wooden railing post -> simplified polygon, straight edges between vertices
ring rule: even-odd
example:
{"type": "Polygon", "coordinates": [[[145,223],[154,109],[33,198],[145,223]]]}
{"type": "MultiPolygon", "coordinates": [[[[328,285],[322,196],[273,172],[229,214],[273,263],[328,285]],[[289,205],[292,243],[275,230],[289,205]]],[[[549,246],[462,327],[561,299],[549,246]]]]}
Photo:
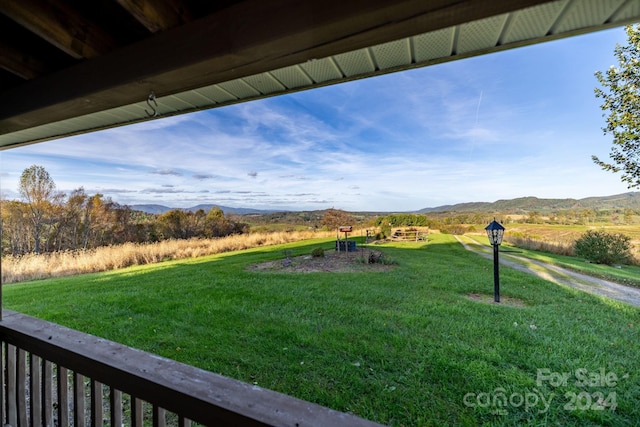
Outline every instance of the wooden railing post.
{"type": "Polygon", "coordinates": [[[103,391],[102,384],[94,380],[91,380],[91,427],[103,427],[103,391]]]}
{"type": "Polygon", "coordinates": [[[143,421],[143,404],[141,400],[131,395],[131,423],[132,427],[143,427],[144,422],[143,421]]]}
{"type": "Polygon", "coordinates": [[[7,344],[7,354],[6,369],[7,373],[6,382],[6,392],[7,394],[6,399],[7,421],[10,426],[17,426],[17,416],[18,412],[17,407],[17,394],[16,383],[17,385],[16,374],[17,365],[16,358],[16,347],[10,344],[7,344]]]}
{"type": "Polygon", "coordinates": [[[35,355],[31,354],[29,360],[30,358],[30,398],[29,403],[31,422],[31,426],[42,426],[42,387],[41,383],[42,377],[42,362],[41,358],[35,355]]]}
{"type": "Polygon", "coordinates": [[[53,407],[53,373],[52,362],[45,360],[43,370],[42,393],[43,404],[42,409],[42,418],[44,426],[54,426],[53,407]]]}
{"type": "Polygon", "coordinates": [[[69,427],[69,400],[68,396],[69,384],[69,376],[68,369],[59,365],[57,367],[57,388],[58,406],[57,410],[58,416],[58,426],[63,427],[69,427]]]}
{"type": "Polygon", "coordinates": [[[26,351],[22,348],[18,347],[17,350],[16,388],[17,412],[18,422],[17,426],[27,426],[28,419],[27,421],[28,412],[26,400],[26,351]]]}
{"type": "Polygon", "coordinates": [[[122,420],[122,392],[112,387],[111,386],[110,393],[110,405],[111,427],[119,427],[123,425],[122,420]]]}
{"type": "Polygon", "coordinates": [[[74,371],[73,377],[74,397],[73,395],[74,403],[74,427],[86,427],[85,412],[86,412],[85,399],[85,391],[84,376],[74,371]]]}

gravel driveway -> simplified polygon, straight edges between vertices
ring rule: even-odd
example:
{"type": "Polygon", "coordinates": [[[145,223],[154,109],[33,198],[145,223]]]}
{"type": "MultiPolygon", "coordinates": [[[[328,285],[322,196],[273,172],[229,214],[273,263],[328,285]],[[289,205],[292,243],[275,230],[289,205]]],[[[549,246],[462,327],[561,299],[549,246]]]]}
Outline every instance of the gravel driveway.
{"type": "MultiPolygon", "coordinates": [[[[500,253],[500,264],[525,272],[533,274],[547,281],[581,290],[590,293],[621,301],[631,305],[640,307],[640,288],[621,285],[613,282],[597,278],[535,260],[511,254],[500,253]]],[[[493,252],[492,248],[481,244],[470,238],[463,236],[455,236],[458,241],[467,249],[487,258],[493,259],[493,252]]]]}

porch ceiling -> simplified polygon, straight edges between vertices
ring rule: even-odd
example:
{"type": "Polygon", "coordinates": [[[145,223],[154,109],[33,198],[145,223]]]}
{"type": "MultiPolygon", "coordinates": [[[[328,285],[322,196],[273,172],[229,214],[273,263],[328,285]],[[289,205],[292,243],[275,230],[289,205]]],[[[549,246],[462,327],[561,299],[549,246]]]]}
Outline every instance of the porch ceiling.
{"type": "Polygon", "coordinates": [[[0,0],[0,149],[221,106],[326,85],[518,47],[640,21],[640,0],[407,0],[269,0],[91,0],[0,0]],[[156,95],[158,116],[151,117],[155,103],[146,104],[151,92],[156,95]]]}

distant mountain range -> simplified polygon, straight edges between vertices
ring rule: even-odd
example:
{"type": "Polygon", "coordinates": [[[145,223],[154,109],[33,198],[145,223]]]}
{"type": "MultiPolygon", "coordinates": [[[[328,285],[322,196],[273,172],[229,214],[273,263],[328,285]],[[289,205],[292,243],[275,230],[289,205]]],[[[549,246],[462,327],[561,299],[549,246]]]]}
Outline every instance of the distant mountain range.
{"type": "MultiPolygon", "coordinates": [[[[578,199],[542,199],[535,197],[525,197],[506,200],[499,200],[495,202],[472,202],[421,209],[415,213],[464,212],[496,212],[523,213],[538,211],[542,213],[561,210],[592,209],[598,210],[603,209],[629,209],[640,210],[640,192],[631,192],[611,196],[593,197],[578,199]]],[[[275,210],[265,210],[222,206],[214,204],[202,204],[182,210],[194,212],[201,209],[207,212],[216,206],[226,214],[236,214],[240,215],[251,214],[265,214],[279,212],[275,210]]],[[[178,208],[171,208],[166,206],[154,204],[140,204],[129,206],[132,209],[153,214],[161,214],[178,208]]]]}
{"type": "MultiPolygon", "coordinates": [[[[201,209],[205,212],[209,212],[212,208],[219,207],[225,214],[236,214],[240,215],[256,213],[257,214],[262,214],[275,212],[275,210],[263,210],[247,208],[238,208],[222,206],[214,204],[203,204],[192,207],[181,209],[185,211],[195,212],[201,209]]],[[[161,214],[173,210],[182,208],[171,208],[166,206],[155,204],[139,204],[128,206],[132,209],[152,214],[161,214]]]]}
{"type": "Polygon", "coordinates": [[[630,192],[611,196],[591,197],[580,199],[542,199],[535,197],[525,197],[506,200],[500,200],[491,203],[487,202],[477,202],[463,203],[452,205],[446,205],[433,208],[425,208],[416,212],[421,213],[452,212],[507,212],[511,213],[539,211],[540,213],[562,210],[591,209],[597,210],[604,209],[632,209],[636,210],[640,209],[640,192],[630,192]]]}

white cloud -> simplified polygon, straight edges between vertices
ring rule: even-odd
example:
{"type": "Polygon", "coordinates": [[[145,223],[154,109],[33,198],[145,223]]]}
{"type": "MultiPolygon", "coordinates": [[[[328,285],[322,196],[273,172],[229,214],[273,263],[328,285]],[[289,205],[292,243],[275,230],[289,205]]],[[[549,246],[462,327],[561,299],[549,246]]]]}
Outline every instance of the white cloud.
{"type": "Polygon", "coordinates": [[[128,204],[151,202],[178,207],[207,203],[264,208],[311,209],[334,207],[353,210],[402,211],[468,201],[489,201],[530,195],[557,198],[613,194],[628,191],[617,176],[599,170],[590,160],[591,154],[607,157],[610,143],[601,133],[601,112],[593,94],[595,69],[605,69],[613,59],[613,46],[625,41],[622,28],[576,38],[449,63],[201,112],[28,146],[2,152],[2,195],[13,197],[21,171],[32,164],[44,165],[61,189],[67,191],[82,186],[128,204]]]}

